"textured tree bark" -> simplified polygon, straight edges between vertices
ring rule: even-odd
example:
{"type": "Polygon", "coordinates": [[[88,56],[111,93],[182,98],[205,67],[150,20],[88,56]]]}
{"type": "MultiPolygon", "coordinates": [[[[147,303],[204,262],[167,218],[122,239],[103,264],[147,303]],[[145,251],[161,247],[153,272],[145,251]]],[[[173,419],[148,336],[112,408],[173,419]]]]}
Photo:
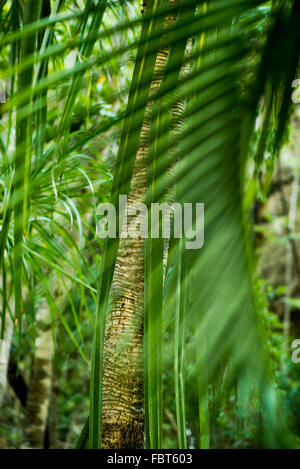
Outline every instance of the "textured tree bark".
{"type": "Polygon", "coordinates": [[[52,373],[52,366],[53,344],[50,312],[48,302],[45,300],[42,304],[37,315],[36,322],[36,330],[35,355],[33,360],[27,398],[25,426],[25,448],[44,448],[45,436],[45,432],[47,424],[48,412],[51,391],[52,373]]]}
{"type": "MultiPolygon", "coordinates": [[[[102,421],[101,447],[107,449],[142,448],[144,443],[143,372],[143,324],[144,302],[144,239],[121,238],[111,289],[110,308],[106,325],[104,345],[103,370],[102,421]]],[[[127,203],[128,207],[137,202],[145,202],[147,179],[147,160],[149,144],[151,117],[151,105],[148,104],[141,132],[140,144],[136,159],[134,171],[127,203]]],[[[158,52],[150,94],[154,93],[159,88],[168,56],[168,48],[162,48],[158,52]]],[[[171,132],[177,131],[182,124],[182,112],[184,108],[183,103],[178,103],[174,106],[173,113],[176,118],[171,132]]],[[[166,19],[166,23],[174,22],[177,17],[169,15],[166,19]]],[[[128,215],[128,224],[133,220],[128,215]]],[[[170,0],[170,4],[177,0],[170,0]]]]}

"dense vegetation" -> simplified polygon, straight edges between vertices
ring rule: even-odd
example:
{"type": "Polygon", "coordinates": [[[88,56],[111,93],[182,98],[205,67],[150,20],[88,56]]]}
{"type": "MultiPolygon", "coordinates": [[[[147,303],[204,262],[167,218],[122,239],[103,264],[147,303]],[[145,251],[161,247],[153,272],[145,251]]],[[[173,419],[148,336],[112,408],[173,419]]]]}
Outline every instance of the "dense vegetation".
{"type": "Polygon", "coordinates": [[[0,313],[0,448],[259,448],[294,448],[300,445],[300,365],[292,354],[292,342],[299,337],[300,283],[300,213],[298,209],[300,108],[297,85],[300,51],[300,1],[224,0],[72,0],[1,0],[0,5],[0,313]],[[122,214],[118,209],[120,195],[127,196],[130,222],[141,231],[151,222],[152,203],[204,204],[204,245],[199,249],[187,249],[190,236],[178,237],[173,215],[171,236],[125,237],[118,224],[122,214]],[[116,208],[116,237],[99,236],[106,220],[100,204],[111,202],[116,208]],[[139,216],[130,211],[143,202],[149,209],[146,219],[139,216]]]}

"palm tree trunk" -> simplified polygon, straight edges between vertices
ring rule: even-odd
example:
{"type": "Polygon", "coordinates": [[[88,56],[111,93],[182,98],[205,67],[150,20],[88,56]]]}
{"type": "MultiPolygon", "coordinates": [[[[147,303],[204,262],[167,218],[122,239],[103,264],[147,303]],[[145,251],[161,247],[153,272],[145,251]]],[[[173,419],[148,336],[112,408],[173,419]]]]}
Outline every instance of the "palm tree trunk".
{"type": "MultiPolygon", "coordinates": [[[[101,447],[105,449],[142,448],[144,444],[143,361],[143,332],[144,310],[144,239],[121,238],[111,289],[110,307],[106,325],[104,344],[103,361],[102,427],[101,447]]],[[[132,204],[145,201],[147,182],[147,161],[150,135],[151,115],[151,105],[148,105],[146,111],[141,133],[140,143],[127,202],[129,209],[132,204]]],[[[168,55],[168,48],[162,48],[158,52],[150,95],[159,89],[168,55]]],[[[176,18],[173,14],[166,17],[166,23],[174,22],[176,18]]],[[[182,112],[182,104],[178,104],[172,113],[182,112]]],[[[128,224],[133,220],[128,215],[128,224]]],[[[177,0],[170,0],[170,4],[177,0]]],[[[180,123],[180,118],[175,120],[180,123]]]]}
{"type": "Polygon", "coordinates": [[[32,365],[27,399],[25,429],[26,427],[25,436],[26,442],[25,446],[31,448],[44,448],[45,432],[47,424],[48,412],[51,391],[53,343],[50,312],[48,303],[45,299],[40,308],[36,318],[36,331],[35,354],[32,365]]]}
{"type": "MultiPolygon", "coordinates": [[[[0,340],[0,409],[1,407],[6,390],[7,384],[7,377],[9,360],[11,345],[13,334],[13,323],[7,311],[6,315],[6,319],[5,330],[3,340],[0,340]]],[[[0,320],[0,331],[2,325],[0,320]]]]}

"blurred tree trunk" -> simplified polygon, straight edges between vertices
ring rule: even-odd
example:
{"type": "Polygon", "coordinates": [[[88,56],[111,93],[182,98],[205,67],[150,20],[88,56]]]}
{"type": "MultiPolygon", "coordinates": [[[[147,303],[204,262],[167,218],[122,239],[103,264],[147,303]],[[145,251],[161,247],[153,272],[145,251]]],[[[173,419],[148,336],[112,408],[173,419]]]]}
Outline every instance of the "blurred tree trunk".
{"type": "MultiPolygon", "coordinates": [[[[4,334],[3,340],[0,340],[0,409],[1,407],[6,390],[7,386],[7,379],[10,351],[13,333],[13,323],[7,311],[6,316],[4,334]]],[[[0,318],[0,331],[2,328],[2,322],[0,318]]]]}
{"type": "Polygon", "coordinates": [[[35,353],[32,364],[31,373],[28,389],[25,426],[25,437],[26,441],[25,446],[31,448],[44,448],[45,436],[45,432],[47,424],[48,412],[51,392],[53,343],[50,312],[48,302],[45,300],[42,304],[36,318],[36,330],[35,353]]]}
{"type": "MultiPolygon", "coordinates": [[[[103,368],[102,423],[101,447],[105,449],[140,448],[144,447],[144,413],[143,390],[143,333],[144,311],[144,239],[121,238],[111,289],[110,309],[106,325],[104,345],[103,368]]],[[[134,203],[145,202],[147,183],[147,162],[149,146],[152,106],[148,104],[142,128],[139,147],[127,202],[128,210],[134,203]]],[[[162,48],[158,52],[150,95],[154,94],[160,86],[168,56],[168,48],[162,48]]],[[[177,123],[172,126],[171,132],[178,130],[182,122],[180,118],[184,109],[182,103],[177,103],[172,111],[177,123]]],[[[175,22],[176,15],[168,15],[165,22],[175,22]]],[[[128,226],[133,217],[128,216],[128,226]]],[[[170,0],[170,4],[177,0],[170,0]]],[[[147,2],[143,2],[144,8],[147,2]]]]}

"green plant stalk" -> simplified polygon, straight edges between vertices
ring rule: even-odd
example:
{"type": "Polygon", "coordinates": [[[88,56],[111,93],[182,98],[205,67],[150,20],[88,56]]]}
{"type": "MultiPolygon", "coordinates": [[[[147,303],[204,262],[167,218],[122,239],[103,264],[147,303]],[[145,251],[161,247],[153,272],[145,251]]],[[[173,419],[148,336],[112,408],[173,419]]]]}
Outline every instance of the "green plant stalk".
{"type": "Polygon", "coordinates": [[[4,261],[4,255],[7,238],[11,220],[12,210],[12,179],[11,179],[7,194],[6,199],[4,202],[5,207],[3,216],[2,227],[0,234],[0,265],[2,265],[4,261]]]}
{"type": "MultiPolygon", "coordinates": [[[[47,94],[48,90],[46,86],[37,96],[36,98],[39,102],[36,120],[36,134],[37,146],[36,151],[37,165],[42,158],[44,146],[45,135],[47,119],[47,94]]],[[[48,59],[46,58],[40,62],[41,66],[40,66],[38,79],[40,80],[48,76],[48,59]]],[[[42,7],[41,18],[49,17],[51,11],[50,0],[42,0],[42,7]]],[[[40,50],[42,46],[46,31],[46,27],[43,29],[39,30],[38,39],[38,49],[40,50]]],[[[49,37],[49,43],[51,43],[51,34],[49,37]]]]}
{"type": "MultiPolygon", "coordinates": [[[[195,351],[196,357],[196,366],[198,398],[199,427],[199,449],[210,449],[210,421],[209,406],[208,385],[206,373],[205,366],[200,358],[203,354],[203,352],[200,348],[200,342],[196,339],[195,351]]],[[[203,342],[202,345],[203,348],[203,342]]]]}
{"type": "MultiPolygon", "coordinates": [[[[145,415],[146,425],[146,444],[151,448],[160,449],[162,444],[162,421],[163,415],[162,411],[163,383],[163,282],[164,267],[163,265],[164,251],[164,242],[163,238],[154,239],[150,237],[145,240],[145,278],[144,291],[145,295],[144,330],[144,355],[145,397],[146,411],[145,415]]],[[[148,203],[159,202],[154,195],[155,191],[155,175],[157,168],[155,164],[157,161],[150,159],[148,167],[148,203]]],[[[151,211],[149,210],[148,223],[151,227],[151,211]]],[[[151,141],[155,147],[155,142],[151,137],[151,141]]],[[[159,126],[159,118],[155,121],[159,126]]]]}
{"type": "MultiPolygon", "coordinates": [[[[208,396],[208,386],[206,372],[206,364],[199,358],[203,356],[203,351],[199,349],[201,348],[196,336],[195,350],[196,366],[198,401],[199,429],[199,449],[209,449],[210,443],[210,420],[208,396]]],[[[199,55],[194,67],[196,73],[201,74],[201,70],[209,60],[215,60],[205,58],[205,49],[208,38],[208,33],[203,32],[196,37],[194,48],[195,53],[199,55]]],[[[202,6],[202,10],[204,14],[208,12],[208,7],[207,2],[204,2],[202,6]]],[[[194,105],[200,100],[199,96],[196,92],[193,98],[194,105]]]]}
{"type": "MultiPolygon", "coordinates": [[[[14,94],[15,84],[15,71],[14,67],[18,65],[18,59],[20,52],[20,40],[12,40],[11,53],[11,62],[13,69],[10,78],[10,94],[11,98],[14,94]]],[[[16,1],[13,1],[11,9],[12,9],[11,16],[12,14],[12,23],[13,31],[16,31],[20,29],[19,19],[18,4],[16,1]]],[[[8,127],[6,145],[8,147],[10,140],[12,126],[13,118],[13,106],[10,106],[9,108],[8,127]]]]}
{"type": "Polygon", "coordinates": [[[76,443],[75,448],[76,449],[82,449],[86,448],[89,440],[89,416],[86,421],[79,437],[76,443]]]}
{"type": "Polygon", "coordinates": [[[189,272],[186,265],[186,260],[184,254],[183,240],[181,238],[179,242],[177,271],[176,292],[175,330],[174,351],[174,373],[175,389],[176,415],[178,434],[179,449],[187,449],[186,423],[185,412],[184,377],[183,369],[184,357],[185,327],[185,318],[187,314],[187,300],[188,278],[189,272]]]}
{"type": "Polygon", "coordinates": [[[6,319],[7,297],[6,278],[6,270],[4,260],[2,262],[2,302],[1,321],[0,340],[4,340],[5,329],[6,319]]]}

